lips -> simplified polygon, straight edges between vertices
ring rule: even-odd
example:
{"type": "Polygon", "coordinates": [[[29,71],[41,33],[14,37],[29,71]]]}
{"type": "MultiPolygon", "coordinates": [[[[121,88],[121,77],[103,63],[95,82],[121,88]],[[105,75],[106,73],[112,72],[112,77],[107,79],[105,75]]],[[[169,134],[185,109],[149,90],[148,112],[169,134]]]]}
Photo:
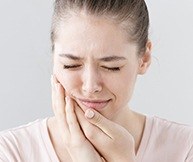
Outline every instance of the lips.
{"type": "Polygon", "coordinates": [[[79,99],[79,100],[81,103],[82,104],[88,108],[98,109],[102,109],[103,108],[108,104],[110,100],[89,100],[79,99]]]}

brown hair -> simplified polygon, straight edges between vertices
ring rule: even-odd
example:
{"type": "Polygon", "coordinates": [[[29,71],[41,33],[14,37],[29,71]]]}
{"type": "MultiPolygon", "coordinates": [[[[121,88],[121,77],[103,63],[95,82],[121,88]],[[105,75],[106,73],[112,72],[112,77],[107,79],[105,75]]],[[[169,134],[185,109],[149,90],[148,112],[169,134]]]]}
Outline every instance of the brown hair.
{"type": "Polygon", "coordinates": [[[51,36],[52,50],[53,52],[54,50],[54,40],[56,39],[58,27],[62,20],[69,16],[71,12],[78,12],[81,10],[86,10],[87,13],[90,14],[98,16],[106,15],[113,19],[115,19],[117,23],[127,24],[123,26],[125,30],[126,30],[129,35],[129,39],[136,43],[138,46],[139,53],[143,52],[146,48],[146,44],[148,40],[149,21],[149,17],[148,10],[146,4],[144,0],[55,0],[54,8],[54,12],[52,20],[51,36]]]}

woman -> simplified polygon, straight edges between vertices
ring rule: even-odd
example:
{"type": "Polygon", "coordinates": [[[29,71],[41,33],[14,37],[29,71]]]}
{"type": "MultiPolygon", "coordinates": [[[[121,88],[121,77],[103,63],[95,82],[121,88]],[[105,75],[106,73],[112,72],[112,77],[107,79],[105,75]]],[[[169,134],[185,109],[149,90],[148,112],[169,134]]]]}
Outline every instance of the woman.
{"type": "Polygon", "coordinates": [[[2,132],[0,138],[0,161],[33,161],[89,162],[141,162],[193,162],[193,132],[192,128],[156,117],[151,117],[132,111],[129,106],[136,80],[138,75],[144,74],[147,70],[151,62],[151,51],[152,45],[148,37],[149,18],[147,8],[144,0],[116,0],[101,0],[96,1],[92,0],[56,0],[53,18],[51,38],[54,64],[53,65],[53,74],[51,78],[52,88],[52,105],[55,116],[42,120],[38,120],[27,125],[22,126],[2,132]]]}

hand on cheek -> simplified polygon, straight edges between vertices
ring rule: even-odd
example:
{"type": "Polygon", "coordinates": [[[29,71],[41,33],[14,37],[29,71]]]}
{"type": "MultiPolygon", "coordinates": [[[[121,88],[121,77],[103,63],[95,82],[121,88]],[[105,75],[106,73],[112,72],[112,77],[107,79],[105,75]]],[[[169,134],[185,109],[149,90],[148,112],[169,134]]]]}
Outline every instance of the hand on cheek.
{"type": "Polygon", "coordinates": [[[57,125],[58,126],[61,139],[61,144],[65,145],[66,148],[70,155],[73,162],[78,162],[76,161],[83,162],[101,162],[103,161],[101,157],[92,145],[87,139],[84,135],[81,129],[75,113],[75,103],[71,97],[67,96],[65,98],[65,91],[61,84],[60,84],[56,78],[52,78],[52,105],[55,116],[56,117],[57,125]]]}
{"type": "Polygon", "coordinates": [[[132,136],[126,129],[119,125],[109,120],[103,116],[98,112],[92,109],[87,109],[84,113],[77,109],[76,112],[82,128],[85,135],[98,151],[104,157],[106,161],[112,162],[116,161],[123,162],[134,162],[135,160],[135,153],[134,140],[132,136]]]}

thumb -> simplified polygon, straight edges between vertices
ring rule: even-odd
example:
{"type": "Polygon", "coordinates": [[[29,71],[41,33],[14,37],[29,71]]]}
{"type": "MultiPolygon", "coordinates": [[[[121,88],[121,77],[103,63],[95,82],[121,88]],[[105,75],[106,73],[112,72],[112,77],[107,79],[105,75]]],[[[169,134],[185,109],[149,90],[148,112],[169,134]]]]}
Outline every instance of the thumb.
{"type": "Polygon", "coordinates": [[[109,120],[102,115],[98,112],[93,109],[87,109],[85,112],[85,118],[91,123],[99,128],[105,133],[111,137],[112,137],[115,132],[112,130],[116,130],[112,128],[114,128],[116,124],[113,122],[109,120]]]}

